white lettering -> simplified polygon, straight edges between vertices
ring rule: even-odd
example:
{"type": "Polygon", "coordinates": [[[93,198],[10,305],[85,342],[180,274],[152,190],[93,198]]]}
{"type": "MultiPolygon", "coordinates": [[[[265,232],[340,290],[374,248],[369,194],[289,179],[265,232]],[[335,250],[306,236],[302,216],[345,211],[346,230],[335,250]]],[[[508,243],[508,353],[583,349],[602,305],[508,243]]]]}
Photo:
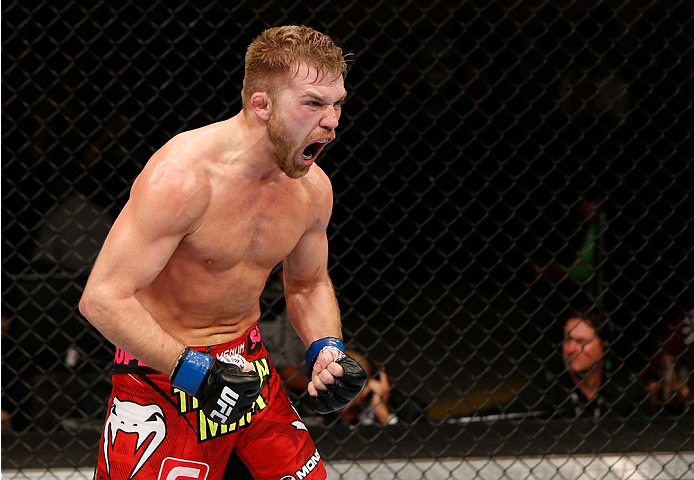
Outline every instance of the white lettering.
{"type": "Polygon", "coordinates": [[[242,344],[226,350],[216,355],[217,359],[219,359],[223,356],[226,355],[243,354],[245,350],[245,343],[242,343],[242,344]]]}
{"type": "Polygon", "coordinates": [[[304,465],[301,471],[297,471],[296,473],[296,477],[300,480],[304,479],[310,472],[307,465],[304,465]]]}
{"type": "Polygon", "coordinates": [[[229,387],[225,386],[217,401],[217,405],[219,406],[219,410],[213,410],[210,415],[210,419],[219,418],[221,423],[225,423],[232,411],[234,406],[236,405],[236,401],[239,397],[239,395],[229,387]]]}
{"type": "Polygon", "coordinates": [[[228,403],[233,406],[236,404],[236,401],[239,397],[239,395],[233,390],[229,387],[225,386],[220,397],[220,398],[228,403]]]}
{"type": "Polygon", "coordinates": [[[218,418],[218,423],[225,424],[228,418],[229,417],[222,414],[216,410],[215,410],[211,412],[210,417],[211,420],[214,420],[218,418]]]}
{"type": "Polygon", "coordinates": [[[320,455],[317,449],[315,452],[303,466],[301,470],[296,471],[295,474],[298,480],[302,480],[314,470],[320,460],[320,455]]]}

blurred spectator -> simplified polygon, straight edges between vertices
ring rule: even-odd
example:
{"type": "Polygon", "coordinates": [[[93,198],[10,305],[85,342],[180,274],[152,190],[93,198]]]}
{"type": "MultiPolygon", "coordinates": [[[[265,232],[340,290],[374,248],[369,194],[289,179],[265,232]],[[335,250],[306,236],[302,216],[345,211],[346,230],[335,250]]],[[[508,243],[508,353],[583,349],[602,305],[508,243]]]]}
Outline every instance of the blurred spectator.
{"type": "Polygon", "coordinates": [[[393,425],[400,423],[413,423],[423,418],[424,410],[414,399],[409,399],[398,390],[391,385],[384,368],[377,368],[362,352],[352,349],[347,349],[346,353],[358,361],[366,371],[368,379],[365,387],[356,399],[345,408],[337,413],[344,423],[352,425],[370,425],[374,424],[393,425]]]}
{"type": "Polygon", "coordinates": [[[648,385],[651,391],[651,405],[656,412],[663,410],[667,412],[677,414],[691,412],[694,405],[694,308],[678,316],[676,320],[665,327],[659,337],[656,351],[652,358],[647,376],[648,385]]]}
{"type": "Polygon", "coordinates": [[[344,409],[340,413],[342,420],[350,424],[358,424],[369,425],[377,423],[388,425],[398,424],[398,417],[391,409],[389,402],[392,394],[391,387],[384,369],[376,370],[372,364],[363,353],[355,350],[346,350],[346,353],[358,361],[367,373],[368,380],[364,388],[357,398],[344,409]]]}
{"type": "Polygon", "coordinates": [[[74,191],[69,195],[46,216],[40,229],[37,240],[38,244],[35,256],[37,263],[49,266],[58,265],[62,271],[74,273],[87,272],[95,260],[101,246],[113,222],[112,218],[105,212],[103,208],[96,205],[83,195],[74,191]]]}
{"type": "Polygon", "coordinates": [[[39,270],[52,270],[57,265],[60,273],[88,274],[115,219],[109,212],[115,192],[105,193],[106,188],[112,184],[113,166],[121,164],[128,155],[116,141],[119,136],[128,126],[124,118],[116,114],[108,117],[87,146],[78,153],[71,163],[66,162],[64,177],[57,177],[51,183],[51,197],[56,199],[55,204],[48,206],[40,223],[34,255],[36,266],[39,270]],[[102,180],[103,184],[94,184],[89,178],[102,180]]]}
{"type": "Polygon", "coordinates": [[[544,409],[555,415],[571,417],[591,417],[596,419],[613,415],[626,418],[642,408],[646,402],[647,392],[636,376],[617,364],[610,354],[611,324],[607,316],[591,308],[571,312],[564,323],[564,336],[561,347],[563,370],[555,374],[547,370],[544,379],[547,383],[544,409]]]}
{"type": "Polygon", "coordinates": [[[306,366],[305,357],[306,347],[294,330],[287,314],[282,279],[281,267],[275,274],[271,275],[261,296],[261,304],[263,312],[259,325],[264,343],[292,402],[302,418],[310,422],[312,417],[333,421],[338,415],[346,423],[368,425],[377,423],[390,425],[398,423],[402,414],[404,421],[412,422],[422,415],[423,409],[417,408],[401,394],[393,390],[383,369],[377,370],[364,354],[355,350],[346,350],[346,353],[356,359],[365,370],[369,379],[364,389],[352,403],[340,412],[324,416],[318,417],[309,402],[306,393],[309,380],[306,374],[306,366]],[[391,411],[392,404],[398,413],[391,411]]]}
{"type": "MultiPolygon", "coordinates": [[[[577,250],[576,257],[570,265],[565,265],[553,259],[547,263],[533,265],[534,272],[551,282],[558,287],[567,280],[580,289],[581,296],[573,301],[579,304],[593,302],[601,291],[601,278],[596,268],[600,260],[601,252],[600,244],[602,239],[605,221],[597,211],[604,199],[600,194],[592,193],[580,201],[579,206],[581,217],[581,223],[580,228],[582,232],[581,242],[577,250]]],[[[566,298],[573,299],[574,295],[569,293],[566,298]]]]}
{"type": "MultiPolygon", "coordinates": [[[[58,274],[45,280],[58,291],[64,290],[64,285],[75,281],[75,276],[88,274],[111,227],[113,220],[106,210],[76,190],[62,195],[62,201],[51,208],[41,222],[37,237],[35,250],[33,255],[35,269],[43,273],[58,274]]],[[[44,349],[41,356],[34,359],[36,364],[48,370],[53,369],[56,364],[55,352],[60,354],[67,368],[75,368],[79,363],[82,351],[93,351],[99,348],[100,340],[96,337],[87,335],[77,336],[76,329],[82,330],[91,327],[74,311],[66,315],[62,306],[50,299],[36,298],[35,302],[45,308],[46,315],[35,321],[34,328],[36,335],[42,339],[51,338],[52,349],[44,349]],[[56,328],[60,329],[65,334],[58,337],[54,335],[56,328]]],[[[62,300],[74,306],[80,297],[72,299],[66,296],[62,300]]],[[[32,351],[32,346],[24,344],[22,348],[32,351]]]]}
{"type": "Polygon", "coordinates": [[[112,346],[102,341],[101,337],[84,331],[97,333],[74,307],[66,311],[64,305],[75,306],[78,302],[83,284],[116,217],[110,211],[114,208],[115,184],[129,192],[130,180],[121,166],[115,173],[114,166],[134,163],[132,154],[118,141],[129,125],[125,117],[116,112],[105,114],[101,123],[79,139],[79,144],[73,146],[73,154],[64,158],[52,150],[56,144],[50,132],[57,127],[55,118],[73,118],[79,114],[72,104],[66,102],[57,113],[50,107],[40,115],[45,127],[39,139],[40,149],[57,167],[57,172],[50,172],[50,180],[45,180],[46,195],[41,197],[45,203],[39,207],[42,215],[34,231],[35,244],[32,253],[32,266],[36,272],[49,275],[42,281],[61,294],[58,302],[48,296],[32,295],[31,299],[46,313],[33,321],[34,336],[23,338],[21,348],[31,352],[40,351],[33,359],[35,364],[47,372],[57,373],[63,365],[70,371],[78,368],[82,374],[101,375],[102,360],[113,358],[112,346]],[[33,346],[32,342],[52,345],[49,349],[33,346]]]}

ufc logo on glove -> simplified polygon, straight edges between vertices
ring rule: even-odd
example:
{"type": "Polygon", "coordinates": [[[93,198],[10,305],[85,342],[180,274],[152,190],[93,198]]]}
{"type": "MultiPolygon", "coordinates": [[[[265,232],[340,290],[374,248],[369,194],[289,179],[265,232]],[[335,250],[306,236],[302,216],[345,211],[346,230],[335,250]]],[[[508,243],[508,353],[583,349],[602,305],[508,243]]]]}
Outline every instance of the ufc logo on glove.
{"type": "Polygon", "coordinates": [[[241,355],[223,355],[218,359],[185,347],[170,377],[172,385],[197,398],[203,411],[208,418],[227,425],[235,422],[250,411],[262,388],[262,379],[250,363],[245,360],[241,355]]]}
{"type": "Polygon", "coordinates": [[[211,420],[219,419],[219,423],[226,423],[233,410],[239,397],[237,393],[227,386],[225,386],[217,402],[220,408],[219,410],[213,410],[210,415],[211,420]]]}

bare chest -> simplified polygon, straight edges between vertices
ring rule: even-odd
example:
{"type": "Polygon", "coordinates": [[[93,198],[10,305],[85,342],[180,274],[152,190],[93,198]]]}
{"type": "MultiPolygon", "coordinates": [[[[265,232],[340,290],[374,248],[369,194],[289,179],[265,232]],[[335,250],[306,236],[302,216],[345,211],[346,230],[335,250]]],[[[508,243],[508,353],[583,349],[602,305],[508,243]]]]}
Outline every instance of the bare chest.
{"type": "Polygon", "coordinates": [[[181,246],[189,257],[206,268],[227,270],[241,264],[252,268],[269,269],[286,258],[296,245],[310,223],[310,211],[296,195],[273,195],[257,198],[236,199],[232,198],[222,198],[207,209],[200,227],[193,233],[185,238],[181,246]]]}

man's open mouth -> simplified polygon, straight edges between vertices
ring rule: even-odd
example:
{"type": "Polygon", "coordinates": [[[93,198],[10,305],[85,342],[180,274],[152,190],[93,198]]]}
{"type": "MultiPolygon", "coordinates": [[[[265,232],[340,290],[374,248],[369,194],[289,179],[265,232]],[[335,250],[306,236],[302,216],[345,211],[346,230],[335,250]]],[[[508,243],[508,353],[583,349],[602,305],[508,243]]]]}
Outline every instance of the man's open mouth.
{"type": "Polygon", "coordinates": [[[333,139],[331,138],[322,138],[310,144],[303,150],[302,157],[305,162],[314,161],[325,146],[328,143],[333,139]]]}

